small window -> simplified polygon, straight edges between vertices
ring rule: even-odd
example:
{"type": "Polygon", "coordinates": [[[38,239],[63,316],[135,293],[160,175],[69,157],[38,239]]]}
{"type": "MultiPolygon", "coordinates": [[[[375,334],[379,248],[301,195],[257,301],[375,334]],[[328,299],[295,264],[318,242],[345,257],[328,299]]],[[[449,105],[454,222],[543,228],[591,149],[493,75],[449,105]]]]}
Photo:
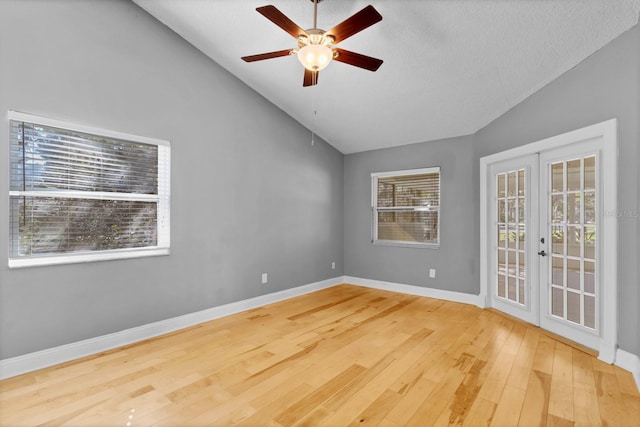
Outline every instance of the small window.
{"type": "Polygon", "coordinates": [[[93,129],[15,112],[9,112],[10,128],[10,160],[9,267],[20,267],[169,254],[169,198],[170,148],[168,142],[116,132],[93,129]]]}
{"type": "Polygon", "coordinates": [[[372,182],[372,201],[373,223],[372,243],[402,246],[438,247],[440,242],[439,236],[440,192],[440,167],[393,172],[375,173],[371,174],[372,182]]]}

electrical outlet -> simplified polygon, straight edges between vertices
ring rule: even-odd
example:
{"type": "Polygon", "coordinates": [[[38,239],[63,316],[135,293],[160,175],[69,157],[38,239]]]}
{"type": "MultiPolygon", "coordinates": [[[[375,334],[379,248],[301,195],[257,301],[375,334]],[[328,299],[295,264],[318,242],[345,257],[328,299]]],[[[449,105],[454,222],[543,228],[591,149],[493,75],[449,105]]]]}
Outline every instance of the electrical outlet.
{"type": "Polygon", "coordinates": [[[331,268],[335,270],[335,262],[332,262],[331,264],[331,268]]]}
{"type": "Polygon", "coordinates": [[[436,270],[434,268],[430,268],[429,271],[429,277],[431,278],[435,278],[436,276],[436,270]]]}
{"type": "Polygon", "coordinates": [[[266,273],[262,273],[261,282],[262,284],[266,284],[268,281],[268,274],[266,273]]]}

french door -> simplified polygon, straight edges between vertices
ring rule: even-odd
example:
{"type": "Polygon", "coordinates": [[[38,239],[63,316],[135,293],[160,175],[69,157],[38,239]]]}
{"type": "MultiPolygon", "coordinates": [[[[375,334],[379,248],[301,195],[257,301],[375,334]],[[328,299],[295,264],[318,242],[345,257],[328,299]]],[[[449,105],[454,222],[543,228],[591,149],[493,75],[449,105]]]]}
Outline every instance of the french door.
{"type": "Polygon", "coordinates": [[[536,237],[538,233],[537,211],[538,175],[538,155],[532,154],[491,164],[490,173],[492,178],[490,186],[490,208],[492,249],[490,253],[490,264],[492,268],[491,283],[491,306],[499,310],[534,324],[539,324],[539,292],[536,254],[536,237]]]}
{"type": "Polygon", "coordinates": [[[541,298],[545,306],[545,315],[541,317],[540,326],[592,348],[598,348],[600,315],[603,308],[600,294],[601,282],[599,273],[601,266],[598,258],[601,235],[599,224],[599,187],[597,178],[600,172],[598,151],[592,142],[586,142],[578,145],[549,151],[540,155],[541,177],[540,186],[544,191],[540,198],[540,225],[544,241],[541,245],[540,271],[541,279],[541,298]]]}
{"type": "Polygon", "coordinates": [[[595,138],[581,130],[537,143],[531,150],[522,149],[482,159],[485,208],[482,223],[488,228],[483,235],[483,279],[488,305],[516,317],[599,351],[603,360],[612,359],[616,340],[616,313],[615,254],[617,230],[613,221],[604,214],[604,207],[611,203],[604,190],[615,194],[615,169],[615,162],[606,144],[608,139],[598,127],[595,138]]]}

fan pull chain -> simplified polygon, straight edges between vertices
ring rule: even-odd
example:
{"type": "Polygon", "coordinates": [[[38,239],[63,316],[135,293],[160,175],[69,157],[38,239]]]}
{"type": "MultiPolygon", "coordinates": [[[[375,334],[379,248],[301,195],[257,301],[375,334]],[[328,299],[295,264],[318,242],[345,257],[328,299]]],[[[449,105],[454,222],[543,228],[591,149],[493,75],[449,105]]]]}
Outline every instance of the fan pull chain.
{"type": "Polygon", "coordinates": [[[314,114],[313,118],[311,134],[311,146],[314,146],[314,140],[315,134],[313,130],[315,128],[316,122],[316,118],[317,112],[314,108],[313,114],[314,114]]]}
{"type": "MultiPolygon", "coordinates": [[[[311,91],[312,102],[313,114],[311,128],[311,145],[313,148],[315,140],[314,130],[317,126],[317,117],[316,96],[316,86],[312,86],[311,91]]],[[[316,72],[314,78],[316,78],[317,74],[316,72]]]]}

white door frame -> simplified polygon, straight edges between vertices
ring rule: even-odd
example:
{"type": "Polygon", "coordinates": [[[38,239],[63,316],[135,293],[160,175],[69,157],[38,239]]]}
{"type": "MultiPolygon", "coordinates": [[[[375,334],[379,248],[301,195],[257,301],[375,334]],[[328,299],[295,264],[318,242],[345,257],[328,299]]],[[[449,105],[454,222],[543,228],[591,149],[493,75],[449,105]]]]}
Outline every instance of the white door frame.
{"type": "Polygon", "coordinates": [[[618,237],[617,216],[610,214],[617,209],[617,157],[618,153],[617,130],[617,119],[614,118],[597,124],[484,157],[480,159],[480,277],[481,285],[480,298],[486,306],[492,306],[488,288],[492,271],[488,265],[490,246],[489,233],[492,219],[489,215],[488,185],[490,181],[490,167],[493,163],[557,148],[585,141],[596,141],[601,157],[600,163],[604,172],[601,178],[601,235],[606,237],[601,244],[601,277],[606,278],[606,286],[602,286],[600,294],[603,309],[601,319],[598,358],[608,363],[614,363],[617,345],[618,312],[617,301],[617,245],[618,237]]]}

